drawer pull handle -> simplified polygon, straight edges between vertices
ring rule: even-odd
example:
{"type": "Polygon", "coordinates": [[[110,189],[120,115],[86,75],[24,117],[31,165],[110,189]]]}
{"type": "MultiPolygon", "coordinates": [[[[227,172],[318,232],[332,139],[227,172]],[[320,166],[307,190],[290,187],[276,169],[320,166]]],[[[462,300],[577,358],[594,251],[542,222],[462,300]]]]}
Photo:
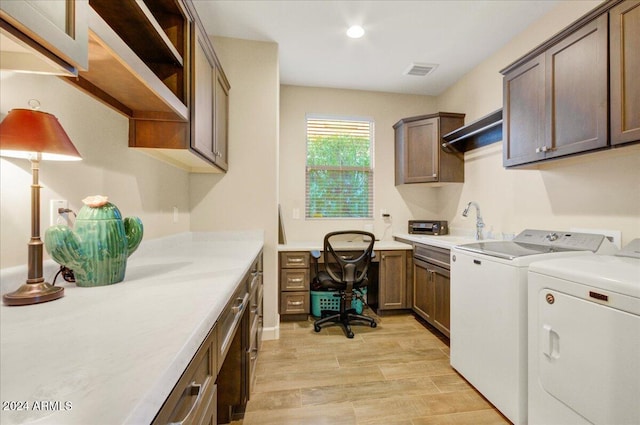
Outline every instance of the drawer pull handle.
{"type": "Polygon", "coordinates": [[[303,301],[288,301],[288,305],[293,306],[299,306],[303,304],[303,301]]]}
{"type": "Polygon", "coordinates": [[[289,278],[289,282],[294,283],[299,283],[303,281],[303,278],[289,278]]]}
{"type": "Polygon", "coordinates": [[[232,307],[232,311],[234,315],[236,315],[241,312],[244,308],[244,303],[245,305],[244,299],[238,297],[236,301],[238,304],[232,307]]]}
{"type": "Polygon", "coordinates": [[[301,263],[303,262],[303,258],[289,258],[289,263],[301,263]]]}
{"type": "Polygon", "coordinates": [[[192,415],[196,408],[200,403],[203,393],[201,384],[197,384],[194,380],[190,385],[185,391],[186,395],[192,396],[196,395],[197,396],[189,411],[186,415],[181,421],[177,422],[172,422],[168,425],[182,425],[188,423],[192,415]]]}

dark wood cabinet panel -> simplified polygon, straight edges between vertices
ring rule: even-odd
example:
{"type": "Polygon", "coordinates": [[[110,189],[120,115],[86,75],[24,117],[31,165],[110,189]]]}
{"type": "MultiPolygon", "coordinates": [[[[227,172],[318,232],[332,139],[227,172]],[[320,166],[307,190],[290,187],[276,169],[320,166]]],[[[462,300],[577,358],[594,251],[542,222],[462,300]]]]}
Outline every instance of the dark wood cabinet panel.
{"type": "Polygon", "coordinates": [[[214,135],[214,144],[215,164],[222,169],[226,171],[228,168],[228,131],[229,85],[221,69],[217,66],[214,90],[214,100],[215,104],[214,113],[215,130],[214,135]]]}
{"type": "Polygon", "coordinates": [[[618,145],[630,142],[640,141],[640,1],[632,1],[628,0],[610,10],[610,56],[611,144],[618,145]]]}
{"type": "Polygon", "coordinates": [[[406,251],[381,251],[381,257],[379,275],[379,309],[383,310],[392,309],[403,309],[411,307],[407,303],[406,280],[406,251]]]}
{"type": "Polygon", "coordinates": [[[442,147],[443,140],[441,136],[461,127],[464,123],[464,114],[446,113],[433,114],[406,118],[399,121],[394,125],[395,137],[395,184],[446,182],[464,182],[464,154],[446,151],[442,147]]]}
{"type": "Polygon", "coordinates": [[[415,244],[414,248],[413,271],[413,311],[436,328],[446,336],[450,337],[450,281],[449,260],[450,250],[422,244],[415,244]]]}
{"type": "Polygon", "coordinates": [[[206,34],[196,26],[194,34],[193,53],[192,61],[193,69],[191,120],[191,147],[201,155],[213,162],[215,160],[214,145],[214,87],[216,67],[209,41],[206,34]]]}
{"type": "Polygon", "coordinates": [[[541,149],[544,158],[550,158],[607,147],[608,88],[607,77],[608,55],[608,15],[603,15],[546,51],[546,70],[545,84],[546,96],[546,137],[541,149]]]}
{"type": "Polygon", "coordinates": [[[544,144],[545,128],[545,117],[544,113],[545,101],[544,79],[545,75],[545,55],[543,54],[522,65],[506,74],[503,81],[503,91],[504,101],[503,112],[504,116],[503,125],[503,165],[508,166],[534,161],[538,159],[537,148],[544,144]]]}
{"type": "Polygon", "coordinates": [[[427,321],[432,322],[435,309],[435,290],[431,276],[431,272],[428,268],[428,264],[418,260],[414,260],[414,282],[413,305],[413,310],[419,315],[427,321]]]}
{"type": "Polygon", "coordinates": [[[432,276],[435,308],[434,309],[434,325],[447,336],[450,337],[450,271],[440,267],[434,266],[432,269],[432,276]]]}

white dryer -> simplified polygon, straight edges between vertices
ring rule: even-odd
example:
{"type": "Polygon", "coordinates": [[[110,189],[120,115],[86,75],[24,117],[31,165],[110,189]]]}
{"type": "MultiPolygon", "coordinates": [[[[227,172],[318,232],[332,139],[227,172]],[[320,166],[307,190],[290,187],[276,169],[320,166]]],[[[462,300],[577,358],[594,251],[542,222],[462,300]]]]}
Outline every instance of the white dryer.
{"type": "Polygon", "coordinates": [[[557,259],[532,263],[529,268],[528,325],[528,417],[530,425],[635,425],[640,424],[640,238],[615,256],[592,255],[557,259]]]}

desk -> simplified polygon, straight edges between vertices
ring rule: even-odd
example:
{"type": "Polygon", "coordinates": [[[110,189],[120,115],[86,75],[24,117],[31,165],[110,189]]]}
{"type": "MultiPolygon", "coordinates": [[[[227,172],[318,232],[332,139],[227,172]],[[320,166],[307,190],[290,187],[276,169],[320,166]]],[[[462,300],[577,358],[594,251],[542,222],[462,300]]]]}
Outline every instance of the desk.
{"type": "MultiPolygon", "coordinates": [[[[378,284],[370,287],[368,291],[369,304],[373,307],[377,314],[381,315],[386,311],[411,309],[412,304],[413,260],[411,253],[412,249],[411,245],[395,241],[376,241],[374,247],[376,255],[371,269],[370,276],[371,281],[378,284]]],[[[280,304],[279,311],[281,320],[305,320],[310,312],[310,283],[314,276],[314,264],[309,251],[315,250],[322,251],[322,241],[317,242],[292,242],[278,246],[279,259],[280,304]]],[[[339,248],[341,252],[355,249],[358,243],[347,243],[339,248]]],[[[322,255],[319,261],[321,265],[324,260],[322,255]]]]}

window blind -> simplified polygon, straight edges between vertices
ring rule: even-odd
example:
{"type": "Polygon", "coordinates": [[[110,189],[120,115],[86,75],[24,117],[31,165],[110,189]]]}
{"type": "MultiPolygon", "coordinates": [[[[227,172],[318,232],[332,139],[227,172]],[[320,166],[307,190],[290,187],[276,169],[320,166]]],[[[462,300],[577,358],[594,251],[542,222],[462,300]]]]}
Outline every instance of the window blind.
{"type": "Polygon", "coordinates": [[[373,154],[372,150],[373,121],[363,119],[348,119],[307,116],[306,202],[306,218],[373,218],[373,154]]]}

